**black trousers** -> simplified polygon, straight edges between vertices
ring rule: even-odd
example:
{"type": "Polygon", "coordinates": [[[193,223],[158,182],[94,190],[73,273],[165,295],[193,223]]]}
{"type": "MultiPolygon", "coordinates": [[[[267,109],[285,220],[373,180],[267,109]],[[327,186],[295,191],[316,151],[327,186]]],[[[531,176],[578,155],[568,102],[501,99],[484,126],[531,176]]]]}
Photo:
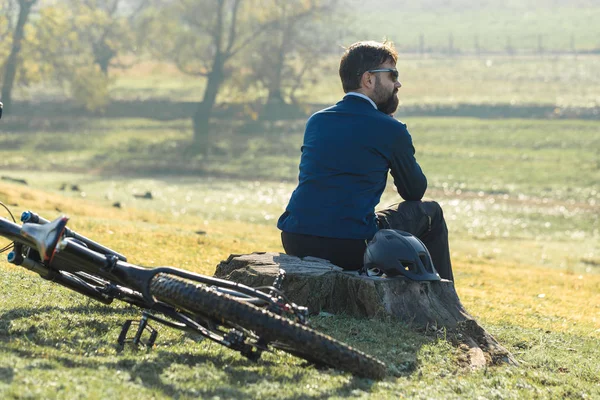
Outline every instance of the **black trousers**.
{"type": "MultiPolygon", "coordinates": [[[[396,229],[408,232],[416,236],[425,244],[431,255],[434,266],[443,279],[453,280],[453,276],[448,243],[448,232],[441,208],[437,202],[431,201],[405,201],[393,205],[376,213],[379,229],[396,229]]],[[[343,239],[331,238],[282,232],[282,244],[287,254],[302,257],[311,256],[326,259],[347,270],[359,270],[363,264],[363,257],[367,241],[355,239],[343,239]]]]}

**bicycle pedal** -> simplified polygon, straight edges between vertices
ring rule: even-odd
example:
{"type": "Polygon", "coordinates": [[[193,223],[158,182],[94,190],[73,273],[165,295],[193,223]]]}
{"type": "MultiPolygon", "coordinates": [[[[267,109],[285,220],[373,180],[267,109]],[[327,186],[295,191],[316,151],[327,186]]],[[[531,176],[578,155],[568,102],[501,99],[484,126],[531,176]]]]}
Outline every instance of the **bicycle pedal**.
{"type": "Polygon", "coordinates": [[[159,332],[149,325],[146,319],[142,318],[140,321],[132,320],[127,320],[123,325],[119,336],[117,340],[118,344],[119,350],[123,350],[126,344],[131,344],[135,347],[139,347],[141,346],[150,349],[153,347],[159,332]],[[136,327],[135,332],[132,336],[128,336],[132,327],[136,327]]]}

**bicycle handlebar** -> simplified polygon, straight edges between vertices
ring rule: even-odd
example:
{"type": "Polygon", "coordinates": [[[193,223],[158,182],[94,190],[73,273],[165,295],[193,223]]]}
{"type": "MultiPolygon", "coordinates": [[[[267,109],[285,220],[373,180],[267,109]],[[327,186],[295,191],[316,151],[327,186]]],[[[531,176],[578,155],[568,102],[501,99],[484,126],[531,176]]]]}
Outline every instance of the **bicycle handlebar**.
{"type": "Polygon", "coordinates": [[[150,281],[159,273],[169,274],[211,286],[215,286],[240,293],[242,297],[255,300],[264,304],[273,303],[276,299],[273,293],[269,294],[239,283],[202,275],[171,267],[146,268],[126,262],[126,258],[120,254],[66,228],[67,217],[60,217],[50,222],[32,212],[24,212],[21,218],[29,221],[20,226],[4,218],[0,218],[0,235],[15,242],[15,249],[9,256],[9,263],[20,265],[37,273],[49,280],[61,271],[73,274],[87,273],[127,287],[141,294],[149,306],[154,300],[149,292],[150,281]],[[22,245],[39,252],[40,261],[25,259],[20,253],[22,245]]]}
{"type": "MultiPolygon", "coordinates": [[[[94,251],[104,254],[110,254],[115,256],[119,259],[123,261],[127,261],[127,258],[123,255],[90,239],[77,233],[73,231],[68,228],[65,228],[65,236],[73,238],[85,244],[89,248],[94,251]]],[[[31,223],[45,225],[51,222],[31,211],[26,211],[21,214],[21,218],[20,218],[23,223],[31,223]]]]}

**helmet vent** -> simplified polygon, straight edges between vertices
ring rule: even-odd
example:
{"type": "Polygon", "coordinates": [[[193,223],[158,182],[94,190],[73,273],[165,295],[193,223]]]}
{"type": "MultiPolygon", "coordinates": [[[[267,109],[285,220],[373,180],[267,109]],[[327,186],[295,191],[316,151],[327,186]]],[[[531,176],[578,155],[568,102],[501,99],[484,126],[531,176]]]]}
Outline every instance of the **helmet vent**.
{"type": "Polygon", "coordinates": [[[415,268],[414,267],[414,263],[400,260],[398,260],[404,269],[404,270],[409,272],[413,272],[415,268]]]}
{"type": "Polygon", "coordinates": [[[426,255],[424,254],[419,254],[419,257],[423,265],[427,271],[431,273],[432,271],[431,265],[428,261],[428,259],[426,255]]]}

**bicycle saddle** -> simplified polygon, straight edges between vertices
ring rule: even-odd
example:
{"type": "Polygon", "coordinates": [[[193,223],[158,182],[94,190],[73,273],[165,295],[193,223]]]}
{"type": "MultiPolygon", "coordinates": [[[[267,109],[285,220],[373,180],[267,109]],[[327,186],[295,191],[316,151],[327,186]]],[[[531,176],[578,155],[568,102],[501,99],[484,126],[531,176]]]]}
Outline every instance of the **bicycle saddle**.
{"type": "Polygon", "coordinates": [[[57,244],[63,235],[69,217],[62,216],[47,224],[42,225],[29,223],[22,224],[21,233],[26,237],[32,240],[35,244],[37,250],[45,263],[51,260],[57,244]]]}

